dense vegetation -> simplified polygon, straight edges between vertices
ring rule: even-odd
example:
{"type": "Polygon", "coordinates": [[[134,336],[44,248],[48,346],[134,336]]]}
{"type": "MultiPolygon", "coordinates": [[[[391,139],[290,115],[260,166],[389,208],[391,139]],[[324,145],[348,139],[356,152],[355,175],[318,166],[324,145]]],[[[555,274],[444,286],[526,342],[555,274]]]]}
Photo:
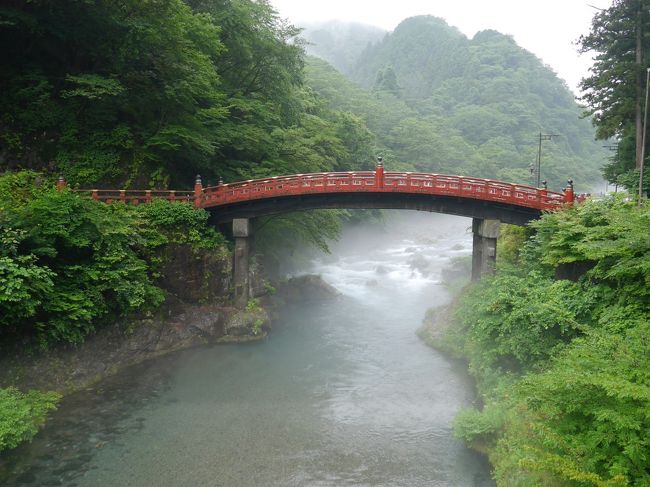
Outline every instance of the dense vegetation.
{"type": "Polygon", "coordinates": [[[194,247],[221,248],[224,243],[223,237],[207,224],[208,212],[194,209],[190,204],[158,201],[148,205],[130,206],[123,204],[106,205],[69,191],[58,191],[42,181],[38,186],[38,177],[34,172],[7,173],[0,177],[0,314],[0,348],[21,341],[28,347],[36,343],[42,348],[58,342],[79,343],[100,323],[114,320],[128,314],[156,307],[164,300],[164,294],[156,284],[159,249],[170,243],[185,243],[194,247]]]}
{"type": "MultiPolygon", "coordinates": [[[[438,18],[408,18],[390,35],[357,26],[338,32],[332,23],[307,34],[333,44],[328,55],[352,78],[351,82],[322,60],[306,59],[298,29],[278,17],[267,0],[122,0],[72,1],[34,0],[3,3],[0,10],[0,172],[0,239],[0,347],[22,347],[32,351],[58,344],[79,344],[95,327],[154,309],[165,299],[156,281],[163,247],[175,243],[224,251],[224,239],[207,225],[207,214],[184,204],[102,205],[69,191],[55,191],[51,179],[61,172],[74,187],[186,188],[200,172],[207,184],[280,174],[372,168],[374,155],[382,152],[390,169],[459,173],[529,183],[540,131],[561,136],[544,146],[543,178],[556,190],[571,176],[583,187],[597,179],[602,152],[566,87],[542,62],[497,31],[483,31],[470,40],[438,18]]],[[[499,275],[468,291],[446,346],[469,359],[486,404],[483,410],[465,412],[457,422],[460,435],[489,447],[499,481],[505,485],[644,485],[648,480],[648,403],[649,213],[622,201],[606,201],[549,216],[535,226],[536,236],[519,252],[514,238],[499,275]],[[577,264],[588,271],[578,282],[554,280],[554,268],[577,264]]],[[[338,234],[338,222],[349,214],[331,211],[269,218],[258,223],[259,249],[269,256],[305,241],[321,247],[338,234]]],[[[0,389],[0,451],[31,437],[58,399],[54,395],[0,389]]],[[[601,78],[584,83],[595,94],[586,100],[600,117],[599,135],[622,137],[621,147],[631,142],[629,107],[639,105],[624,82],[613,106],[597,105],[601,78]]],[[[623,32],[628,46],[630,25],[619,10],[598,16],[594,33],[582,45],[605,53],[596,75],[605,77],[629,65],[629,50],[617,51],[597,37],[600,32],[623,32]],[[621,55],[627,64],[610,64],[621,55]]],[[[617,179],[625,170],[608,171],[617,179]]]]}
{"type": "Polygon", "coordinates": [[[55,408],[60,396],[56,393],[44,393],[37,391],[31,391],[27,393],[23,393],[12,387],[0,390],[0,451],[13,448],[23,442],[31,439],[38,432],[38,428],[44,423],[48,412],[55,408]]]}
{"type": "Polygon", "coordinates": [[[535,233],[510,259],[502,260],[497,274],[466,290],[460,298],[450,330],[439,345],[468,361],[471,373],[476,379],[483,405],[481,410],[467,410],[458,416],[455,430],[464,439],[489,453],[499,485],[579,486],[649,485],[650,477],[650,355],[650,208],[613,198],[597,202],[593,200],[570,210],[547,215],[532,225],[535,233]],[[585,273],[577,280],[556,279],[556,275],[571,274],[571,270],[585,273]]]}
{"type": "MultiPolygon", "coordinates": [[[[45,348],[58,343],[79,343],[97,326],[157,307],[165,297],[156,283],[160,254],[166,244],[180,242],[221,248],[224,240],[207,226],[207,214],[185,205],[158,204],[136,207],[97,204],[68,191],[55,192],[50,179],[61,172],[73,187],[189,188],[198,172],[210,183],[276,174],[365,167],[373,161],[373,136],[356,115],[330,110],[303,82],[303,52],[297,29],[279,18],[266,0],[186,0],[67,2],[37,1],[4,3],[0,9],[0,40],[4,48],[0,56],[0,171],[13,171],[0,177],[0,347],[45,348]]],[[[339,214],[327,212],[303,216],[299,234],[291,233],[298,220],[289,216],[262,223],[258,237],[284,248],[298,245],[302,239],[324,246],[325,238],[336,236],[339,214]]],[[[39,425],[49,400],[5,390],[2,403],[2,448],[13,446],[16,438],[29,438],[32,427],[9,415],[9,408],[23,411],[30,425],[39,425]]]]}
{"type": "MultiPolygon", "coordinates": [[[[564,83],[534,55],[517,46],[513,39],[494,31],[482,31],[470,39],[438,18],[424,16],[406,19],[391,33],[362,51],[349,75],[362,89],[349,82],[321,61],[308,61],[307,82],[336,109],[348,110],[360,115],[374,133],[388,160],[409,163],[410,167],[423,171],[447,172],[501,179],[529,184],[533,181],[530,170],[537,157],[537,137],[540,132],[560,135],[550,143],[545,141],[541,179],[547,179],[552,188],[560,190],[571,176],[584,190],[599,179],[599,170],[605,155],[600,143],[596,143],[588,120],[581,119],[582,111],[564,83]]],[[[309,40],[316,43],[319,39],[314,32],[308,31],[309,40]]],[[[315,53],[322,54],[322,50],[312,49],[315,53]]]]}

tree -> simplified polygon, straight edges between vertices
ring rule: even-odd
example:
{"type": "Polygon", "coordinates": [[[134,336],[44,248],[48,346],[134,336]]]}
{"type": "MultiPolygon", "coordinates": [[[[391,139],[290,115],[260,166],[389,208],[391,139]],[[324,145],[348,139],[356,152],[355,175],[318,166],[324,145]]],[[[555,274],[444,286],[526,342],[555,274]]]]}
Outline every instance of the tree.
{"type": "Polygon", "coordinates": [[[391,93],[396,96],[398,96],[400,92],[400,88],[397,80],[397,76],[394,70],[390,65],[384,70],[378,71],[376,80],[374,88],[375,91],[385,91],[391,93]]]}
{"type": "Polygon", "coordinates": [[[588,104],[588,113],[593,116],[593,122],[597,129],[597,136],[600,140],[615,137],[621,141],[620,148],[616,159],[605,171],[605,175],[610,181],[614,181],[624,172],[640,167],[643,135],[643,101],[645,93],[645,71],[650,62],[650,0],[615,0],[610,8],[598,12],[593,19],[590,33],[579,39],[580,51],[584,53],[592,51],[596,53],[592,75],[582,80],[580,86],[583,92],[582,100],[588,104]]]}

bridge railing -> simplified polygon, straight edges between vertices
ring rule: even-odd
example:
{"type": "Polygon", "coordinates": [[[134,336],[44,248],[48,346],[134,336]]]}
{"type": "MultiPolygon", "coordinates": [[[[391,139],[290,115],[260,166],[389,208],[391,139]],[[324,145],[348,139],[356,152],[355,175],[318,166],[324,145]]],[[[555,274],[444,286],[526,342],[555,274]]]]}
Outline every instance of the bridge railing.
{"type": "Polygon", "coordinates": [[[540,209],[552,209],[566,202],[564,194],[533,187],[478,178],[411,172],[386,172],[380,180],[374,171],[357,172],[313,173],[274,177],[208,187],[203,190],[201,206],[210,207],[250,200],[272,197],[314,193],[369,192],[403,192],[455,196],[508,203],[540,209]]]}
{"type": "Polygon", "coordinates": [[[565,197],[563,193],[552,192],[545,189],[480,178],[423,173],[401,173],[391,172],[384,175],[384,186],[395,191],[402,191],[430,193],[441,195],[446,195],[510,203],[542,209],[549,209],[565,203],[565,197]]]}
{"type": "Polygon", "coordinates": [[[160,190],[113,190],[93,189],[91,190],[78,190],[78,192],[89,194],[92,199],[108,203],[117,202],[121,201],[126,203],[133,204],[148,203],[154,200],[159,199],[170,201],[194,201],[194,192],[190,191],[160,190]]]}
{"type": "Polygon", "coordinates": [[[136,204],[149,202],[155,199],[164,199],[170,201],[193,201],[195,206],[205,208],[265,198],[322,193],[357,193],[361,192],[426,194],[467,198],[505,203],[543,210],[551,210],[573,200],[572,181],[566,194],[549,191],[545,189],[479,178],[414,172],[385,172],[381,171],[331,172],[302,174],[272,177],[213,186],[203,188],[199,177],[193,191],[123,190],[85,190],[93,199],[106,202],[121,201],[136,204]]]}
{"type": "Polygon", "coordinates": [[[209,187],[205,188],[203,197],[204,205],[211,206],[247,200],[294,194],[303,194],[315,192],[343,192],[376,191],[376,177],[373,171],[356,172],[314,173],[272,177],[264,179],[252,180],[209,187]]]}

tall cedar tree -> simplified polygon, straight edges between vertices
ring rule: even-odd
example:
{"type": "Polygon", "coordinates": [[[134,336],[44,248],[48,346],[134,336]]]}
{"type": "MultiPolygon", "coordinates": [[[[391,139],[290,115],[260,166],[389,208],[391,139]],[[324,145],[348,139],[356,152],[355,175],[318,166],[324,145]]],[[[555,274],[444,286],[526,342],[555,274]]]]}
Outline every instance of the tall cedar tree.
{"type": "Polygon", "coordinates": [[[592,51],[596,53],[591,76],[583,79],[580,86],[583,92],[582,100],[588,104],[588,113],[592,115],[598,139],[619,138],[619,150],[612,163],[605,167],[604,176],[613,183],[623,174],[640,167],[643,132],[643,103],[646,86],[646,69],[650,64],[650,0],[614,0],[612,6],[596,14],[592,22],[591,32],[579,39],[580,50],[584,53],[592,51]]]}

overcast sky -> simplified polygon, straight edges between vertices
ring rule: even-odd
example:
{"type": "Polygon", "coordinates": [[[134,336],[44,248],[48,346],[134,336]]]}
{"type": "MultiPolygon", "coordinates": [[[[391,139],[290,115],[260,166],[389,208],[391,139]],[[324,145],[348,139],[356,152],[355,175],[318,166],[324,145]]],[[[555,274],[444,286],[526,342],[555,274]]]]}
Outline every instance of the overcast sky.
{"type": "Polygon", "coordinates": [[[575,43],[580,35],[588,33],[592,16],[598,11],[593,7],[606,8],[611,4],[610,0],[401,0],[394,1],[369,0],[270,0],[282,17],[288,18],[297,26],[302,22],[323,21],[335,19],[360,22],[381,27],[392,31],[401,20],[411,16],[426,14],[441,17],[471,38],[479,30],[494,29],[513,36],[519,45],[537,55],[546,64],[550,65],[575,93],[580,79],[588,74],[591,59],[589,54],[578,55],[575,43]]]}

